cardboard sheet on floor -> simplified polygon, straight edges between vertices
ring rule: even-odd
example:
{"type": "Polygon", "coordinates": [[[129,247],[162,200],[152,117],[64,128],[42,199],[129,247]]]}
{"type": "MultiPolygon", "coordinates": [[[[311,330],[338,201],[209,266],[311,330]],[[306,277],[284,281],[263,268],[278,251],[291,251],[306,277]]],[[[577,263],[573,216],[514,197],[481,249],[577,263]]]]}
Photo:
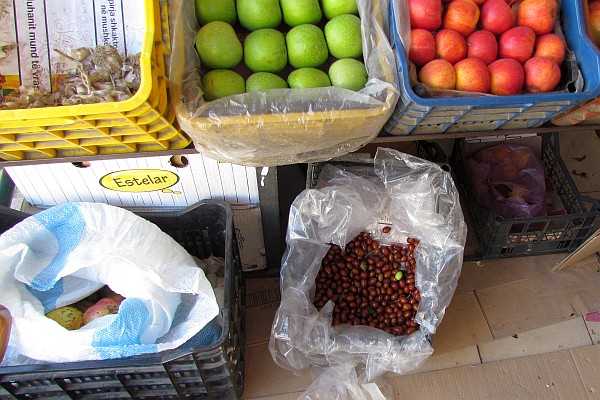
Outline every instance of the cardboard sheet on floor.
{"type": "MultiPolygon", "coordinates": [[[[594,376],[576,368],[573,354],[579,354],[579,364],[595,369],[596,377],[600,374],[600,365],[590,365],[600,362],[600,346],[589,346],[600,341],[600,314],[593,311],[600,311],[600,280],[599,265],[597,259],[586,259],[575,267],[553,272],[553,266],[564,258],[564,253],[540,256],[495,259],[464,263],[458,287],[433,340],[434,354],[421,368],[406,376],[391,376],[398,398],[406,398],[406,387],[417,388],[412,399],[484,398],[560,398],[585,398],[585,389],[594,376]],[[586,349],[578,353],[574,350],[548,354],[557,350],[582,347],[586,349]],[[596,360],[584,358],[586,351],[596,355],[596,360]],[[574,381],[579,386],[566,394],[574,381]],[[498,380],[494,374],[499,374],[503,377],[498,380]]],[[[279,277],[246,280],[247,292],[246,331],[247,349],[246,388],[243,399],[261,398],[294,399],[313,382],[310,376],[295,376],[274,363],[268,349],[268,344],[273,318],[279,303],[279,277]]]]}
{"type": "Polygon", "coordinates": [[[552,271],[553,264],[539,265],[539,272],[537,276],[476,291],[481,307],[492,332],[496,339],[527,331],[556,323],[600,309],[600,293],[597,289],[600,285],[600,276],[597,263],[590,263],[575,269],[564,270],[558,273],[552,271]]]}
{"type": "MultiPolygon", "coordinates": [[[[390,379],[393,390],[394,399],[429,400],[468,399],[589,399],[593,398],[600,388],[598,377],[600,370],[600,346],[590,346],[581,348],[484,364],[403,376],[390,379]]],[[[296,392],[274,397],[271,399],[296,399],[301,392],[296,392]]]]}
{"type": "Polygon", "coordinates": [[[547,353],[574,348],[589,346],[593,344],[587,327],[583,317],[575,317],[566,321],[510,336],[500,339],[478,344],[479,354],[481,359],[481,363],[485,363],[502,360],[547,353]]]}
{"type": "Polygon", "coordinates": [[[275,313],[280,303],[279,278],[259,278],[255,279],[246,279],[246,343],[249,345],[261,343],[268,343],[270,337],[271,329],[275,313]]]}
{"type": "Polygon", "coordinates": [[[469,346],[488,341],[493,340],[492,334],[485,319],[484,315],[477,301],[475,294],[473,292],[465,294],[455,294],[452,299],[450,305],[446,310],[445,316],[432,339],[432,343],[434,350],[434,354],[438,354],[450,352],[469,346]]]}
{"type": "Polygon", "coordinates": [[[532,257],[525,257],[489,259],[477,261],[466,261],[464,262],[456,293],[467,293],[495,287],[512,283],[539,276],[544,266],[553,265],[565,256],[560,254],[551,254],[532,257]]]}
{"type": "Polygon", "coordinates": [[[463,367],[395,378],[391,380],[394,389],[395,399],[409,398],[413,400],[464,399],[525,399],[542,398],[575,399],[591,398],[598,390],[598,374],[600,370],[600,346],[589,346],[581,348],[484,364],[473,367],[463,367]]]}
{"type": "Polygon", "coordinates": [[[305,390],[312,382],[312,378],[309,373],[298,376],[287,370],[283,369],[276,365],[272,358],[268,348],[268,343],[259,343],[261,344],[249,345],[246,349],[246,377],[244,387],[244,398],[254,398],[276,394],[296,392],[305,390]]]}

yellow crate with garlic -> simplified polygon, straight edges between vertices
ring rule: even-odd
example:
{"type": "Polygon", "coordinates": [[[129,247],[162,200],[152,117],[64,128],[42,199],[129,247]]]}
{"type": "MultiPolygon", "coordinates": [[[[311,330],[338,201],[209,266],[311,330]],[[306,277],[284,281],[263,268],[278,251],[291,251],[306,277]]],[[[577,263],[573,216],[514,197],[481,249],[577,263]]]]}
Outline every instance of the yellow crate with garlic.
{"type": "Polygon", "coordinates": [[[177,128],[174,111],[168,107],[168,81],[165,68],[165,58],[170,51],[169,34],[162,31],[168,28],[168,8],[158,0],[102,0],[91,2],[84,0],[51,0],[44,3],[38,1],[26,2],[0,1],[0,77],[2,98],[0,104],[0,160],[21,160],[55,158],[152,151],[185,148],[191,140],[177,128]]]}

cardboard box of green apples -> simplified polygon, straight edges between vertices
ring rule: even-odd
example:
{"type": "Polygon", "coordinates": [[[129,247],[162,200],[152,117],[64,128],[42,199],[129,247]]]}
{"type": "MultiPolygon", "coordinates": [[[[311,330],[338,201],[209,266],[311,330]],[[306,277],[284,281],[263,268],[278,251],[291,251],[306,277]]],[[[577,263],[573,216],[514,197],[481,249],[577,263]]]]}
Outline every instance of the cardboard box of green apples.
{"type": "Polygon", "coordinates": [[[357,150],[377,136],[393,110],[398,99],[398,84],[395,72],[395,58],[387,34],[388,0],[197,0],[179,2],[174,30],[171,63],[171,97],[180,126],[193,140],[197,151],[220,161],[253,166],[269,166],[322,161],[357,150]]]}

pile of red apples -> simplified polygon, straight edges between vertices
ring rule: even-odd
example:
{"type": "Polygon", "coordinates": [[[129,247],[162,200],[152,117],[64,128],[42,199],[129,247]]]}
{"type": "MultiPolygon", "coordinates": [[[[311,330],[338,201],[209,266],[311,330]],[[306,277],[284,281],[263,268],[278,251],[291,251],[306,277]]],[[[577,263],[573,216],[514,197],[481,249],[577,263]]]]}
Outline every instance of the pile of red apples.
{"type": "Polygon", "coordinates": [[[432,89],[487,93],[498,95],[513,95],[523,93],[543,93],[555,90],[561,79],[561,65],[565,57],[566,46],[563,38],[553,32],[559,12],[559,6],[556,0],[420,0],[408,0],[411,27],[409,59],[416,67],[419,81],[432,89]]]}

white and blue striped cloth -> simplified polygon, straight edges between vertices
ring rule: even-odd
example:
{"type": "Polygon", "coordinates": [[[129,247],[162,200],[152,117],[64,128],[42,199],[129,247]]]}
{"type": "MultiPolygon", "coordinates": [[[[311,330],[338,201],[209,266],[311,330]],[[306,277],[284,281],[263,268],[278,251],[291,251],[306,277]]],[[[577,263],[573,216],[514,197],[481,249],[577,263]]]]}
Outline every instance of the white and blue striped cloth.
{"type": "MultiPolygon", "coordinates": [[[[153,224],[126,210],[105,204],[89,203],[70,203],[45,210],[26,219],[0,236],[0,302],[10,310],[13,320],[8,353],[48,362],[60,362],[119,358],[175,348],[191,340],[215,341],[219,334],[218,325],[209,323],[217,316],[219,309],[211,285],[193,259],[177,242],[153,224]],[[125,297],[117,314],[98,318],[78,330],[68,331],[44,315],[53,309],[76,302],[105,285],[125,297]]],[[[10,365],[10,359],[5,360],[2,365],[10,365]]]]}

